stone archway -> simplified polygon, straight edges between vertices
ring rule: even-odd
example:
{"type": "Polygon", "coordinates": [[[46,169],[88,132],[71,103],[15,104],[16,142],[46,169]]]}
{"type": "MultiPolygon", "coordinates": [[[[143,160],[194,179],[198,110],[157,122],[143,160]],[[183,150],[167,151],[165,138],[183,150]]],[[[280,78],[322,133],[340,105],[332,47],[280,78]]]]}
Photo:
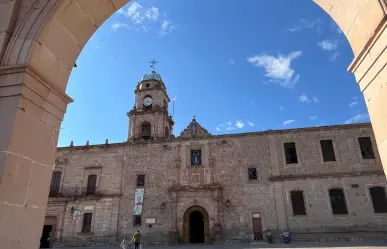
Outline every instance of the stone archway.
{"type": "Polygon", "coordinates": [[[193,206],[192,206],[185,211],[183,218],[183,232],[184,242],[187,243],[209,243],[209,217],[208,213],[203,207],[197,205],[193,206]],[[192,229],[194,225],[204,226],[202,227],[197,227],[195,232],[200,233],[204,233],[202,234],[196,234],[195,238],[193,238],[194,231],[192,231],[192,229]],[[201,223],[199,219],[203,219],[201,223]],[[201,239],[200,236],[204,236],[201,239]],[[195,224],[191,223],[195,222],[195,224]]]}
{"type": "MultiPolygon", "coordinates": [[[[43,227],[49,187],[54,161],[54,157],[61,123],[68,104],[73,100],[65,94],[68,79],[74,64],[83,47],[100,25],[130,0],[21,0],[0,1],[0,177],[0,212],[3,217],[0,221],[0,248],[11,249],[38,248],[41,229],[43,227]]],[[[348,39],[355,57],[349,68],[355,75],[366,101],[383,165],[387,170],[387,116],[384,111],[387,104],[387,52],[385,48],[387,41],[386,0],[313,0],[329,14],[340,27],[348,39]]]]}

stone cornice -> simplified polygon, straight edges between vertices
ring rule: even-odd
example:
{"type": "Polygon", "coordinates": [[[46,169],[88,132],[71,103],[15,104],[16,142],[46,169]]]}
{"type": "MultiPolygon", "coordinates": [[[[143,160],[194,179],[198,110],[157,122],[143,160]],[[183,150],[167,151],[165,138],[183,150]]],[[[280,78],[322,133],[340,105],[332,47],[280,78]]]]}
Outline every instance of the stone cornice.
{"type": "Polygon", "coordinates": [[[165,108],[156,105],[150,110],[138,110],[134,108],[127,113],[128,116],[133,115],[133,116],[138,115],[150,114],[155,113],[161,113],[165,115],[168,115],[168,110],[165,108]]]}
{"type": "MultiPolygon", "coordinates": [[[[325,131],[345,129],[366,128],[372,128],[371,123],[362,123],[358,124],[353,124],[337,125],[316,127],[302,128],[291,129],[281,130],[271,130],[259,132],[254,132],[234,134],[214,135],[210,137],[202,138],[198,137],[192,138],[193,137],[185,138],[180,137],[167,139],[141,141],[137,140],[135,141],[116,143],[109,144],[109,148],[121,147],[126,146],[133,146],[147,144],[154,144],[175,143],[181,141],[186,141],[193,140],[193,141],[206,139],[204,140],[210,140],[210,141],[229,138],[235,138],[253,136],[260,136],[269,135],[284,134],[302,132],[321,131],[325,131]]],[[[100,148],[106,148],[106,144],[95,144],[97,145],[80,146],[58,147],[57,149],[58,151],[77,150],[82,150],[100,148]]]]}
{"type": "Polygon", "coordinates": [[[273,182],[292,181],[299,180],[320,179],[331,178],[346,177],[350,177],[371,176],[385,176],[384,171],[380,170],[372,170],[374,171],[370,171],[348,172],[342,172],[322,173],[310,174],[288,175],[281,175],[273,176],[269,177],[269,180],[273,182]]]}
{"type": "Polygon", "coordinates": [[[73,99],[45,78],[35,69],[30,65],[28,64],[17,64],[19,65],[5,66],[0,67],[0,75],[10,74],[21,73],[27,73],[36,80],[48,89],[54,93],[58,96],[67,104],[73,102],[73,99]]]}

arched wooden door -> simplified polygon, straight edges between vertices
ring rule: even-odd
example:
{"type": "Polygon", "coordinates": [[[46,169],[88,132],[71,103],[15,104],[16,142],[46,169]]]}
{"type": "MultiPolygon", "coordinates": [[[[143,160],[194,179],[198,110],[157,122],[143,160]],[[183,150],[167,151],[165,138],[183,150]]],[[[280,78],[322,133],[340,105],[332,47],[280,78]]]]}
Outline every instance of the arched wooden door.
{"type": "Polygon", "coordinates": [[[191,235],[190,226],[190,215],[196,212],[200,212],[202,214],[203,218],[204,239],[204,243],[208,243],[209,241],[209,217],[208,213],[203,207],[195,205],[196,206],[192,206],[185,211],[183,219],[183,230],[184,242],[189,243],[191,243],[190,233],[191,235]]]}

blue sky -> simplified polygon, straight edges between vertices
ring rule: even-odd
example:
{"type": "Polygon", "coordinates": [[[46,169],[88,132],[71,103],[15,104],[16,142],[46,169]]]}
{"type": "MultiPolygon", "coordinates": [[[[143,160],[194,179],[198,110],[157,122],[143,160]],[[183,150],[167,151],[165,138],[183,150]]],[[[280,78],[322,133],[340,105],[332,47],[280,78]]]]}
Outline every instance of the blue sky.
{"type": "Polygon", "coordinates": [[[154,58],[159,62],[155,71],[161,74],[171,99],[175,99],[174,134],[178,136],[195,115],[199,123],[214,134],[234,133],[349,123],[368,122],[369,118],[363,97],[353,75],[346,70],[353,58],[353,53],[345,37],[327,14],[310,0],[298,0],[295,6],[288,0],[243,0],[238,2],[219,0],[206,1],[202,0],[141,0],[131,2],[108,19],[97,31],[85,46],[70,77],[67,92],[76,101],[69,105],[60,133],[59,146],[68,146],[72,140],[75,145],[84,145],[88,139],[91,144],[104,143],[106,138],[111,142],[127,141],[128,119],[126,114],[134,105],[134,88],[143,75],[150,71],[148,62],[154,58]]]}

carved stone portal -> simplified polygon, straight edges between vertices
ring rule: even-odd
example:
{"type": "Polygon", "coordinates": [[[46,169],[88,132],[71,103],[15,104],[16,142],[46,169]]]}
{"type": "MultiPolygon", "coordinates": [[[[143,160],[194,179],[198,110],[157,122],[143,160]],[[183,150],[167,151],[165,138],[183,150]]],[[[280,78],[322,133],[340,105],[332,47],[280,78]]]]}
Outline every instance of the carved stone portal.
{"type": "Polygon", "coordinates": [[[204,228],[203,226],[204,232],[204,243],[209,243],[209,237],[210,239],[209,232],[209,217],[208,213],[203,207],[196,205],[194,205],[187,209],[184,214],[183,219],[183,230],[184,242],[189,243],[191,243],[190,232],[190,215],[196,212],[200,212],[202,214],[203,218],[204,228]]]}

